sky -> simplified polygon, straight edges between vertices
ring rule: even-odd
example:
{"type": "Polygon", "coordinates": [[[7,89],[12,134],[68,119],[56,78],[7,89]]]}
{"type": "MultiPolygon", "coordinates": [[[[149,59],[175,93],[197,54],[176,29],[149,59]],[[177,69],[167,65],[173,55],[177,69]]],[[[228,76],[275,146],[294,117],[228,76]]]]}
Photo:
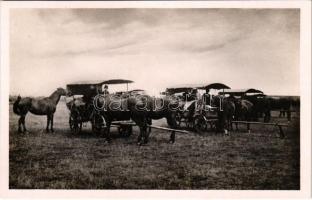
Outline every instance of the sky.
{"type": "MultiPolygon", "coordinates": [[[[190,84],[204,84],[214,82],[220,82],[226,84],[232,88],[255,88],[272,95],[299,95],[300,86],[299,65],[299,48],[300,14],[298,9],[213,9],[209,8],[195,9],[110,9],[106,8],[88,9],[19,9],[10,10],[10,94],[20,94],[26,96],[38,96],[49,95],[57,88],[76,81],[103,80],[118,78],[129,79],[136,82],[128,86],[132,89],[145,89],[150,94],[155,95],[173,85],[190,84]]],[[[126,86],[122,85],[117,87],[111,86],[110,90],[125,90],[126,86]]]]}

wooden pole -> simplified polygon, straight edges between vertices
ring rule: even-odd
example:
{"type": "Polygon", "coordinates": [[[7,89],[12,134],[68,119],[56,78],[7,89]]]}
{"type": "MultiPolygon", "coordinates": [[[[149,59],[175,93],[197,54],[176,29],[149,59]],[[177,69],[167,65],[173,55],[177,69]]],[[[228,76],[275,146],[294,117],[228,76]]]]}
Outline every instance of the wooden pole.
{"type": "Polygon", "coordinates": [[[110,124],[119,125],[130,125],[135,126],[136,124],[132,121],[114,121],[110,124]]]}
{"type": "MultiPolygon", "coordinates": [[[[156,129],[169,131],[172,132],[176,132],[188,134],[191,133],[191,132],[183,130],[175,129],[164,127],[156,126],[152,125],[148,125],[148,127],[156,129]]],[[[114,125],[114,127],[122,125],[136,126],[137,125],[133,122],[129,121],[115,121],[110,124],[114,125]]]]}
{"type": "Polygon", "coordinates": [[[184,133],[187,134],[191,133],[191,132],[183,130],[175,129],[174,129],[163,127],[156,126],[152,125],[148,125],[148,127],[155,128],[156,129],[169,131],[174,132],[184,133]]]}
{"type": "Polygon", "coordinates": [[[287,124],[271,123],[258,122],[248,121],[232,121],[232,123],[236,123],[249,124],[254,124],[265,125],[280,126],[290,126],[287,124]]]}

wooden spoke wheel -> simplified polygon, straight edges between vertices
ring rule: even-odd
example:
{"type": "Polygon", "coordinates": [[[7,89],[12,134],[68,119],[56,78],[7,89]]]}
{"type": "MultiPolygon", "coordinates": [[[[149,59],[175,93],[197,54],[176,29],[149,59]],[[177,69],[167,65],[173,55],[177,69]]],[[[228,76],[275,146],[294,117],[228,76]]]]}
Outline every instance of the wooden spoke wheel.
{"type": "Polygon", "coordinates": [[[82,128],[81,116],[80,118],[79,113],[71,112],[69,118],[69,122],[70,130],[75,134],[80,133],[82,128]]]}
{"type": "Polygon", "coordinates": [[[104,129],[105,131],[106,126],[106,122],[104,116],[102,116],[102,115],[98,113],[94,113],[92,119],[92,130],[97,133],[99,133],[103,131],[104,129]]]}
{"type": "Polygon", "coordinates": [[[194,129],[197,133],[202,134],[205,132],[206,132],[207,128],[207,123],[203,116],[199,115],[197,116],[195,116],[193,126],[194,129]]]}

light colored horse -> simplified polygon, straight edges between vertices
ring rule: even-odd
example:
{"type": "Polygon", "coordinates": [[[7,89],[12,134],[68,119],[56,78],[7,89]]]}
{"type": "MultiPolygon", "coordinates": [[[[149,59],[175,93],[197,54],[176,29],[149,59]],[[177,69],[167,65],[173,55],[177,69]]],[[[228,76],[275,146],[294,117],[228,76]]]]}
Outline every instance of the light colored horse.
{"type": "Polygon", "coordinates": [[[58,88],[57,90],[52,93],[49,97],[41,98],[34,98],[28,97],[22,98],[19,96],[13,105],[13,109],[14,113],[20,116],[20,118],[18,122],[18,132],[25,132],[27,131],[25,125],[25,118],[28,112],[31,112],[32,114],[39,115],[46,115],[47,117],[47,124],[46,131],[49,132],[49,126],[50,124],[50,129],[53,133],[54,132],[53,127],[53,119],[56,108],[57,105],[62,95],[66,95],[66,90],[62,88],[58,88]]]}

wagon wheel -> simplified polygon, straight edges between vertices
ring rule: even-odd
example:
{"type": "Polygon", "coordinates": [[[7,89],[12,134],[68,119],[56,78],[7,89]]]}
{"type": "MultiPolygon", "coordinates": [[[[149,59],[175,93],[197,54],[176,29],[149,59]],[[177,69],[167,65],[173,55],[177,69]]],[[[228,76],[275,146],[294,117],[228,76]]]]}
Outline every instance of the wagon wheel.
{"type": "Polygon", "coordinates": [[[195,116],[193,126],[194,129],[197,133],[202,134],[207,130],[207,125],[206,121],[203,116],[197,115],[199,116],[195,116]]]}
{"type": "Polygon", "coordinates": [[[81,117],[77,116],[78,113],[77,112],[75,116],[74,112],[71,112],[69,118],[69,124],[71,131],[75,134],[80,133],[82,128],[81,117]]]}
{"type": "Polygon", "coordinates": [[[102,115],[98,113],[94,113],[92,117],[92,130],[96,133],[98,134],[102,132],[106,127],[106,123],[105,119],[102,115]]]}

